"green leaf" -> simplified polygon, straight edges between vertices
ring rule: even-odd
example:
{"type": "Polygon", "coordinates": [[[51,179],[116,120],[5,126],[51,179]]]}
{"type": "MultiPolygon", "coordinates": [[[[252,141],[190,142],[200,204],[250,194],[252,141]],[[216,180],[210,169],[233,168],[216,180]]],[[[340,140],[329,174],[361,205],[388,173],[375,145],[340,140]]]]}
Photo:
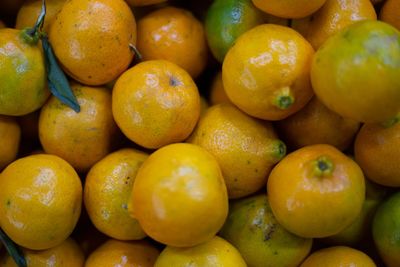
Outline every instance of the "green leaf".
{"type": "Polygon", "coordinates": [[[5,247],[8,253],[14,260],[16,264],[20,267],[27,267],[27,264],[25,259],[22,253],[19,249],[9,237],[4,233],[2,229],[0,229],[0,239],[3,244],[5,247]]]}
{"type": "Polygon", "coordinates": [[[75,96],[72,91],[70,87],[67,79],[64,73],[58,65],[52,49],[50,44],[46,35],[42,35],[41,39],[44,53],[47,73],[47,78],[49,86],[50,92],[56,97],[63,103],[67,105],[71,108],[76,112],[80,112],[80,107],[75,96]]]}

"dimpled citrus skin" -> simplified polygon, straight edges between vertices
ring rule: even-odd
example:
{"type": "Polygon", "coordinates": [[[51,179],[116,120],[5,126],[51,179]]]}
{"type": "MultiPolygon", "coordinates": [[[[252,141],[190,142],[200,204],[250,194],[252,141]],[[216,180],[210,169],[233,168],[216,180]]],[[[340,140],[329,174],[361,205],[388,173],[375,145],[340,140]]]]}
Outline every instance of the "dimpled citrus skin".
{"type": "MultiPolygon", "coordinates": [[[[60,244],[54,247],[44,250],[34,251],[36,250],[23,249],[23,253],[26,260],[28,266],[33,267],[45,267],[49,266],[56,267],[62,267],[66,266],[71,267],[81,267],[84,265],[85,259],[82,249],[79,246],[73,239],[69,238],[60,244]]],[[[0,262],[0,267],[17,267],[15,261],[9,256],[2,262],[0,262]]]]}
{"type": "MultiPolygon", "coordinates": [[[[21,8],[19,9],[16,20],[15,29],[23,29],[27,27],[32,27],[34,26],[39,15],[41,11],[42,5],[42,0],[29,0],[25,1],[21,8]]],[[[43,30],[47,33],[50,27],[51,23],[54,19],[57,13],[60,11],[66,0],[46,0],[46,14],[45,19],[43,25],[43,30]]]]}
{"type": "Polygon", "coordinates": [[[14,117],[0,115],[0,148],[1,146],[0,153],[0,171],[10,163],[16,159],[19,147],[21,134],[21,130],[19,125],[14,117]]]}
{"type": "Polygon", "coordinates": [[[93,224],[101,231],[111,237],[121,240],[135,240],[144,238],[146,235],[141,228],[137,220],[131,217],[128,213],[128,203],[138,168],[148,156],[147,154],[133,149],[122,149],[108,155],[93,166],[86,177],[84,189],[84,203],[89,216],[93,224]]]}
{"type": "Polygon", "coordinates": [[[308,25],[303,33],[306,39],[312,44],[315,49],[317,49],[331,36],[348,26],[358,21],[365,20],[376,20],[377,16],[374,8],[370,1],[371,0],[360,0],[356,1],[340,0],[327,0],[323,7],[311,16],[312,20],[308,22],[304,20],[308,25]]]}
{"type": "Polygon", "coordinates": [[[113,266],[117,266],[148,267],[153,267],[154,263],[159,255],[159,251],[157,249],[146,242],[141,241],[129,242],[124,242],[116,240],[110,239],[103,244],[90,254],[85,263],[85,267],[113,266]]]}
{"type": "Polygon", "coordinates": [[[386,122],[393,119],[400,111],[400,58],[400,32],[388,24],[378,21],[369,20],[355,23],[328,39],[315,55],[311,70],[311,78],[314,91],[320,101],[330,109],[344,117],[353,119],[358,121],[371,123],[378,122],[386,122]]]}
{"type": "Polygon", "coordinates": [[[134,55],[129,46],[131,44],[135,45],[136,41],[136,24],[134,16],[129,7],[123,0],[71,0],[66,3],[51,24],[49,34],[49,40],[52,45],[55,54],[65,71],[76,80],[88,85],[101,85],[111,81],[118,77],[123,71],[127,69],[134,55]]]}
{"type": "Polygon", "coordinates": [[[87,171],[91,166],[110,152],[112,147],[112,140],[117,130],[117,127],[113,119],[111,111],[111,92],[105,88],[83,86],[79,84],[72,84],[71,87],[81,107],[81,111],[77,113],[53,96],[45,105],[42,109],[39,119],[39,137],[44,150],[48,153],[57,155],[68,161],[75,168],[81,172],[87,171]]]}
{"type": "Polygon", "coordinates": [[[197,123],[200,113],[200,96],[196,85],[188,73],[183,69],[173,63],[162,60],[152,60],[143,62],[136,65],[119,77],[113,89],[112,104],[112,111],[116,122],[122,131],[129,139],[142,146],[148,148],[158,148],[171,143],[182,141],[188,137],[197,123]]]}
{"type": "Polygon", "coordinates": [[[267,196],[263,193],[257,195],[231,202],[228,218],[219,234],[237,248],[249,266],[256,267],[296,267],[306,258],[310,251],[313,243],[312,239],[301,238],[289,232],[277,222],[271,210],[267,196]]]}
{"type": "Polygon", "coordinates": [[[228,52],[223,63],[222,72],[223,85],[226,93],[232,102],[243,111],[252,116],[267,120],[280,120],[300,110],[311,98],[313,94],[310,81],[309,73],[314,52],[312,46],[298,33],[288,27],[270,24],[264,24],[255,27],[240,36],[228,52]],[[289,105],[286,99],[291,99],[289,105]]]}
{"type": "Polygon", "coordinates": [[[73,168],[65,161],[57,156],[44,154],[38,154],[18,159],[6,167],[0,175],[0,188],[2,188],[2,194],[0,194],[0,223],[2,228],[11,239],[19,245],[31,249],[47,249],[56,246],[65,240],[72,232],[77,222],[80,215],[82,200],[82,185],[79,177],[73,168]]]}
{"type": "Polygon", "coordinates": [[[216,105],[208,109],[201,119],[188,141],[204,148],[216,158],[221,168],[224,179],[228,189],[229,198],[240,198],[251,194],[259,190],[266,184],[267,178],[274,165],[283,158],[286,152],[285,144],[279,140],[271,124],[254,118],[244,113],[234,106],[228,103],[216,105]]]}
{"type": "Polygon", "coordinates": [[[163,250],[155,263],[154,267],[167,267],[172,266],[177,267],[198,266],[229,267],[246,267],[247,265],[237,249],[228,242],[220,237],[216,236],[209,241],[193,247],[185,248],[177,248],[168,246],[163,250]]]}
{"type": "Polygon", "coordinates": [[[331,145],[320,144],[304,147],[289,154],[274,167],[268,179],[267,190],[271,208],[278,222],[290,232],[303,237],[326,237],[338,233],[356,220],[361,211],[365,196],[365,181],[361,168],[351,159],[331,145]]]}
{"type": "Polygon", "coordinates": [[[307,16],[313,13],[319,9],[327,0],[253,0],[254,5],[265,12],[279,17],[288,18],[299,18],[307,16]]]}
{"type": "Polygon", "coordinates": [[[318,267],[322,266],[327,267],[347,266],[358,267],[376,267],[376,265],[371,258],[364,253],[358,250],[349,247],[341,246],[337,246],[319,250],[315,252],[308,257],[299,267],[318,267]]]}
{"type": "Polygon", "coordinates": [[[50,94],[46,86],[46,75],[43,55],[38,45],[30,45],[25,42],[21,36],[21,30],[5,28],[0,30],[0,114],[18,116],[30,113],[40,108],[45,102],[50,94]]]}
{"type": "Polygon", "coordinates": [[[207,45],[204,31],[202,23],[198,20],[188,10],[172,7],[166,7],[157,10],[147,15],[138,21],[138,40],[137,47],[141,54],[144,60],[167,60],[176,64],[184,69],[195,79],[205,68],[207,60],[207,45]]]}
{"type": "Polygon", "coordinates": [[[193,246],[209,240],[220,230],[226,218],[228,211],[228,201],[227,190],[218,164],[215,158],[204,149],[192,144],[179,143],[165,146],[150,155],[140,168],[136,177],[128,209],[131,215],[139,221],[144,231],[152,238],[162,243],[177,247],[193,246]]]}

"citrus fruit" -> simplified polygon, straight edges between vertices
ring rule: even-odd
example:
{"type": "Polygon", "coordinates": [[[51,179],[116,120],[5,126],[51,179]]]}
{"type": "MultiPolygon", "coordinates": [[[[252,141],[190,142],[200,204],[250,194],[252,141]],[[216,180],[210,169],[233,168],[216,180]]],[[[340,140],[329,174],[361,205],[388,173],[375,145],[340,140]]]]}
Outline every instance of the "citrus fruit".
{"type": "Polygon", "coordinates": [[[285,144],[279,140],[271,124],[268,122],[261,121],[247,115],[231,104],[226,103],[216,105],[208,109],[201,118],[189,141],[204,148],[216,158],[221,168],[228,191],[229,198],[239,198],[252,194],[265,186],[269,174],[273,166],[285,156],[286,150],[285,144]]]}
{"type": "Polygon", "coordinates": [[[131,200],[128,205],[128,209],[133,217],[137,219],[145,232],[152,238],[162,243],[176,247],[182,247],[193,246],[209,240],[220,230],[226,218],[228,211],[228,201],[227,190],[218,164],[215,158],[204,149],[198,146],[191,144],[178,143],[165,146],[156,151],[142,164],[137,174],[133,188],[131,200]]]}
{"type": "MultiPolygon", "coordinates": [[[[45,266],[60,267],[66,266],[73,267],[83,267],[85,260],[84,255],[81,249],[77,243],[73,239],[69,238],[60,244],[54,247],[44,250],[37,250],[23,249],[22,251],[28,266],[37,267],[47,267],[45,266]]],[[[17,267],[17,266],[13,259],[8,255],[0,264],[1,267],[17,267]]]]}
{"type": "Polygon", "coordinates": [[[289,154],[274,167],[268,179],[267,190],[271,208],[278,222],[290,232],[303,237],[326,237],[338,233],[355,221],[360,214],[365,197],[365,183],[363,174],[359,166],[351,159],[331,145],[320,144],[303,147],[289,154]]]}
{"type": "Polygon", "coordinates": [[[53,96],[49,100],[43,107],[39,119],[39,135],[40,141],[46,153],[58,155],[67,161],[80,172],[84,172],[90,169],[91,166],[109,153],[112,148],[112,141],[117,131],[117,127],[113,119],[111,111],[111,92],[105,88],[98,88],[85,86],[78,84],[72,84],[72,89],[81,107],[81,111],[77,113],[53,96]]]}
{"type": "Polygon", "coordinates": [[[381,257],[385,263],[387,267],[397,267],[400,261],[400,192],[397,192],[392,195],[386,200],[382,203],[375,214],[372,226],[372,230],[374,242],[377,249],[381,257]]]}
{"type": "Polygon", "coordinates": [[[371,0],[360,0],[356,1],[340,0],[326,0],[326,1],[322,8],[311,16],[306,18],[294,21],[295,28],[300,30],[304,37],[312,44],[315,49],[317,49],[331,36],[348,26],[362,20],[376,20],[377,16],[374,8],[370,1],[371,0]]]}
{"type": "Polygon", "coordinates": [[[310,81],[309,73],[314,52],[311,46],[299,33],[288,27],[270,24],[264,24],[255,27],[240,36],[228,52],[224,60],[222,70],[222,78],[225,91],[231,101],[242,110],[252,116],[267,120],[281,120],[298,111],[310,100],[313,94],[310,81]]]}
{"type": "Polygon", "coordinates": [[[8,116],[0,115],[0,148],[1,146],[0,155],[0,171],[10,163],[16,159],[19,147],[21,134],[21,130],[19,125],[15,118],[8,116]]]}
{"type": "Polygon", "coordinates": [[[205,20],[205,30],[209,47],[213,55],[219,62],[223,62],[224,57],[229,49],[240,35],[258,25],[263,23],[263,15],[261,11],[256,8],[250,0],[216,0],[211,5],[207,11],[207,14],[205,20]]]}
{"type": "Polygon", "coordinates": [[[299,267],[317,267],[321,266],[332,267],[342,266],[363,267],[376,267],[376,265],[370,257],[364,253],[358,250],[354,249],[350,247],[342,246],[337,246],[319,250],[310,255],[299,267]]]}
{"type": "Polygon", "coordinates": [[[344,150],[350,146],[360,127],[360,123],[354,120],[344,118],[325,107],[315,96],[304,108],[303,107],[300,111],[285,119],[277,122],[277,129],[287,145],[293,149],[297,149],[308,145],[319,144],[329,144],[336,147],[340,150],[344,150]]]}
{"type": "Polygon", "coordinates": [[[194,79],[202,72],[206,65],[207,57],[207,47],[205,35],[202,23],[193,16],[192,13],[184,9],[172,7],[167,7],[156,10],[145,16],[138,21],[138,40],[137,47],[141,54],[144,60],[167,60],[176,64],[187,71],[194,79]]]}
{"type": "Polygon", "coordinates": [[[154,247],[146,242],[142,241],[136,241],[126,242],[115,240],[110,239],[90,254],[85,263],[85,267],[113,266],[132,266],[149,267],[153,267],[154,263],[159,255],[159,251],[154,247]]]}
{"type": "Polygon", "coordinates": [[[390,24],[400,30],[400,1],[396,0],[387,0],[382,7],[379,16],[380,20],[390,24]]]}
{"type": "Polygon", "coordinates": [[[128,5],[122,0],[72,0],[66,2],[51,24],[49,32],[49,40],[52,45],[55,54],[65,71],[73,78],[78,81],[88,85],[101,85],[109,82],[118,77],[121,73],[127,69],[134,55],[129,45],[135,45],[136,41],[136,24],[134,16],[128,5]]]}
{"type": "Polygon", "coordinates": [[[46,75],[44,59],[41,49],[35,44],[26,40],[30,38],[27,32],[14,29],[6,28],[0,30],[0,63],[0,115],[9,115],[18,116],[30,113],[40,108],[45,102],[50,94],[46,86],[46,75]]]}
{"type": "Polygon", "coordinates": [[[313,13],[319,9],[327,0],[252,0],[255,6],[265,12],[279,17],[288,18],[299,18],[307,16],[313,13]]]}
{"type": "Polygon", "coordinates": [[[138,221],[130,217],[128,213],[128,203],[137,171],[143,161],[147,158],[147,154],[133,149],[122,149],[108,155],[93,166],[90,170],[86,177],[84,189],[84,203],[89,216],[94,225],[101,231],[111,237],[121,240],[132,240],[141,239],[146,236],[139,224],[138,221]]]}
{"type": "Polygon", "coordinates": [[[210,94],[210,101],[211,105],[214,105],[222,103],[231,103],[224,89],[222,79],[222,73],[220,70],[214,77],[211,85],[210,94]]]}
{"type": "Polygon", "coordinates": [[[112,104],[112,111],[115,120],[122,131],[129,139],[142,146],[148,148],[158,148],[171,143],[182,141],[188,137],[197,123],[200,113],[200,99],[196,84],[187,72],[175,64],[164,60],[153,60],[140,63],[131,68],[119,77],[113,89],[112,104]]]}
{"type": "Polygon", "coordinates": [[[165,267],[172,266],[176,267],[197,266],[213,266],[236,267],[245,267],[247,266],[237,249],[225,240],[215,235],[211,240],[193,247],[183,248],[179,248],[168,246],[163,250],[155,263],[154,267],[165,267]]]}
{"type": "Polygon", "coordinates": [[[355,157],[357,162],[363,170],[366,176],[374,182],[387,186],[400,187],[400,172],[399,168],[400,162],[400,153],[397,148],[398,144],[400,144],[400,123],[397,123],[391,127],[385,127],[379,124],[364,124],[357,136],[354,147],[355,157]]]}
{"type": "Polygon", "coordinates": [[[378,207],[385,197],[387,192],[386,188],[373,183],[366,179],[366,198],[363,204],[361,212],[357,219],[349,226],[337,234],[326,238],[323,241],[330,244],[339,245],[343,245],[354,246],[365,240],[370,237],[370,232],[373,218],[376,211],[378,207]]]}
{"type": "Polygon", "coordinates": [[[220,232],[221,236],[237,248],[249,266],[256,267],[296,267],[304,260],[311,250],[312,240],[299,237],[289,232],[277,222],[272,212],[266,195],[262,194],[234,201],[230,206],[228,218],[220,232]]]}
{"type": "MultiPolygon", "coordinates": [[[[32,27],[35,25],[36,21],[40,14],[42,7],[42,0],[26,0],[19,10],[17,15],[15,27],[17,29],[23,29],[27,27],[32,27]]],[[[66,0],[46,0],[46,13],[43,25],[43,31],[48,32],[50,25],[54,19],[57,13],[60,11],[66,0]]]]}
{"type": "Polygon", "coordinates": [[[38,250],[51,248],[62,243],[72,232],[77,222],[80,215],[82,200],[82,186],[79,177],[73,168],[65,160],[53,155],[39,154],[18,159],[6,167],[0,175],[0,187],[3,191],[0,195],[0,224],[5,233],[16,243],[26,248],[38,250]]]}
{"type": "Polygon", "coordinates": [[[314,91],[323,104],[333,111],[344,117],[363,122],[385,122],[389,120],[393,120],[400,111],[400,68],[400,32],[388,24],[378,21],[362,21],[351,25],[330,38],[315,54],[311,70],[311,78],[314,91]]]}

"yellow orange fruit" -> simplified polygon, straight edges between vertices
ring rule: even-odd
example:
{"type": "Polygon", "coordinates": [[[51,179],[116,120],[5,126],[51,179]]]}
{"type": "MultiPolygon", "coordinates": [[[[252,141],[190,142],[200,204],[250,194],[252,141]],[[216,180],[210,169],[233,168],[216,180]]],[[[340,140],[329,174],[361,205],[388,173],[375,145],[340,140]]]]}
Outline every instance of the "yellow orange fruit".
{"type": "Polygon", "coordinates": [[[319,9],[327,0],[253,0],[254,5],[263,11],[278,17],[289,18],[298,18],[305,17],[313,13],[319,9]]]}
{"type": "Polygon", "coordinates": [[[1,146],[0,153],[0,171],[17,158],[21,135],[21,130],[19,125],[15,118],[7,116],[0,115],[0,148],[1,146]]]}
{"type": "Polygon", "coordinates": [[[390,24],[400,30],[400,1],[396,0],[387,0],[382,7],[379,16],[380,20],[390,24]]]}

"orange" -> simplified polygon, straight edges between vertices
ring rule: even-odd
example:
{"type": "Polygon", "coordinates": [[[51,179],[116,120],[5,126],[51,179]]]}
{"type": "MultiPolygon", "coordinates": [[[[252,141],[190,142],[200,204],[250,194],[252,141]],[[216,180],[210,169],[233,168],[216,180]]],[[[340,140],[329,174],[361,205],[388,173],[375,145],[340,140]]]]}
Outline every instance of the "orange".
{"type": "Polygon", "coordinates": [[[46,74],[43,55],[41,49],[35,44],[29,44],[27,34],[23,31],[13,29],[5,28],[0,30],[0,86],[0,115],[9,115],[18,116],[27,114],[40,108],[45,102],[50,94],[46,86],[46,74]]]}
{"type": "Polygon", "coordinates": [[[72,0],[66,2],[51,24],[49,32],[49,40],[52,45],[55,54],[65,71],[74,79],[88,85],[101,85],[110,82],[116,78],[127,69],[134,55],[129,46],[136,44],[136,24],[134,16],[128,5],[122,0],[72,0]]]}
{"type": "Polygon", "coordinates": [[[133,149],[122,149],[108,155],[93,166],[90,170],[86,177],[84,189],[84,203],[89,216],[94,225],[102,232],[113,238],[121,240],[132,240],[141,239],[146,236],[139,224],[138,221],[130,217],[128,213],[128,203],[137,171],[143,161],[147,158],[147,154],[133,149]]]}
{"type": "Polygon", "coordinates": [[[191,136],[188,142],[201,146],[211,153],[217,160],[221,168],[228,191],[229,198],[239,198],[252,194],[265,186],[269,174],[275,164],[285,156],[286,150],[285,144],[279,140],[271,124],[268,122],[261,121],[247,115],[231,104],[226,103],[216,105],[208,109],[201,118],[195,130],[191,136]]]}
{"type": "Polygon", "coordinates": [[[289,147],[296,149],[309,145],[318,144],[329,144],[336,147],[340,150],[344,150],[350,146],[360,127],[360,123],[354,120],[344,118],[328,109],[315,96],[305,107],[295,114],[281,121],[277,122],[277,128],[280,134],[289,147]]]}
{"type": "Polygon", "coordinates": [[[127,266],[153,267],[154,263],[159,255],[159,251],[154,247],[148,243],[143,241],[128,242],[124,242],[110,239],[90,254],[85,263],[85,267],[113,266],[127,266]]]}
{"type": "Polygon", "coordinates": [[[310,255],[299,267],[318,267],[322,266],[327,267],[347,266],[358,267],[376,267],[376,265],[371,258],[364,253],[358,250],[349,247],[343,246],[337,246],[319,250],[310,255]]]}
{"type": "Polygon", "coordinates": [[[180,143],[166,146],[151,154],[138,171],[133,188],[131,200],[128,205],[128,209],[133,217],[137,219],[145,232],[152,238],[162,243],[176,247],[183,247],[194,246],[211,239],[221,228],[227,216],[228,210],[228,201],[227,190],[218,164],[215,158],[204,149],[196,145],[180,143]]]}
{"type": "Polygon", "coordinates": [[[372,220],[377,209],[385,197],[387,192],[386,188],[373,183],[366,179],[366,198],[363,204],[362,210],[360,214],[356,220],[349,226],[337,234],[326,238],[323,241],[330,244],[339,245],[344,245],[353,246],[367,239],[370,235],[372,220]]]}
{"type": "MultiPolygon", "coordinates": [[[[34,26],[39,15],[41,11],[42,5],[42,0],[26,0],[22,6],[19,10],[17,15],[15,29],[23,29],[27,27],[32,27],[34,26]]],[[[66,0],[46,0],[46,14],[45,19],[43,25],[43,31],[48,32],[50,25],[54,19],[56,15],[61,9],[66,0]]]]}
{"type": "Polygon", "coordinates": [[[308,41],[312,44],[315,49],[317,49],[331,36],[348,26],[358,21],[365,20],[376,20],[377,16],[374,8],[370,1],[371,0],[360,0],[356,1],[340,0],[327,0],[323,7],[310,17],[294,23],[298,27],[303,27],[300,25],[305,25],[302,33],[308,41]]]}
{"type": "MultiPolygon", "coordinates": [[[[84,255],[81,249],[77,243],[73,239],[69,238],[60,244],[54,247],[44,250],[34,251],[36,250],[23,249],[22,251],[26,260],[28,266],[33,267],[45,267],[49,266],[56,267],[62,267],[66,266],[71,267],[83,267],[85,260],[84,255]]],[[[17,267],[17,266],[13,259],[8,255],[0,264],[1,267],[17,267]]]]}
{"type": "Polygon", "coordinates": [[[0,194],[0,213],[0,224],[2,228],[11,239],[16,243],[26,248],[38,250],[51,248],[62,243],[72,232],[80,216],[82,200],[82,186],[79,177],[73,168],[64,160],[54,155],[38,154],[18,159],[7,166],[0,175],[0,188],[2,188],[2,194],[0,194]]]}
{"type": "Polygon", "coordinates": [[[390,24],[400,30],[400,1],[396,0],[387,0],[382,7],[379,15],[380,19],[381,20],[385,22],[390,24]]]}
{"type": "Polygon", "coordinates": [[[240,254],[235,247],[225,240],[217,236],[214,237],[214,238],[206,242],[193,247],[185,248],[177,248],[168,246],[163,250],[155,263],[154,267],[167,267],[171,266],[176,267],[201,266],[242,267],[246,267],[247,265],[240,254]]]}
{"type": "Polygon", "coordinates": [[[375,215],[372,226],[372,230],[374,242],[377,249],[382,259],[385,263],[387,267],[398,267],[400,260],[400,192],[396,192],[387,199],[383,203],[378,209],[375,215]]]}
{"type": "Polygon", "coordinates": [[[356,220],[360,213],[365,199],[365,183],[363,174],[359,166],[351,159],[331,145],[322,144],[304,147],[289,154],[280,162],[276,165],[269,176],[267,188],[271,208],[278,222],[290,232],[303,237],[325,237],[336,234],[343,230],[356,220]]]}
{"type": "Polygon", "coordinates": [[[126,0],[126,1],[129,5],[136,6],[144,6],[156,4],[168,1],[166,0],[126,0]]]}
{"type": "Polygon", "coordinates": [[[111,93],[105,88],[99,88],[89,87],[78,84],[72,84],[72,89],[82,109],[78,114],[53,96],[42,109],[39,119],[39,135],[41,143],[46,153],[58,155],[67,161],[80,172],[86,172],[95,163],[108,154],[112,148],[112,141],[116,134],[117,128],[112,116],[111,109],[111,93]]]}
{"type": "Polygon", "coordinates": [[[378,21],[369,20],[356,23],[351,25],[330,38],[315,54],[311,70],[311,78],[314,91],[323,104],[333,111],[346,118],[350,118],[362,122],[385,122],[394,119],[400,111],[400,68],[400,32],[388,24],[378,21]]]}
{"type": "Polygon", "coordinates": [[[200,96],[196,85],[188,73],[178,66],[173,63],[162,60],[155,60],[139,63],[124,73],[117,81],[113,89],[112,104],[112,111],[116,122],[122,131],[129,139],[142,146],[148,148],[158,148],[171,143],[182,141],[188,137],[197,123],[200,113],[200,96]]]}
{"type": "Polygon", "coordinates": [[[207,47],[205,35],[202,23],[193,16],[191,12],[183,9],[172,7],[165,7],[150,13],[138,21],[138,40],[137,47],[141,54],[144,60],[166,60],[176,64],[184,69],[195,79],[205,68],[207,59],[207,47]]]}
{"type": "Polygon", "coordinates": [[[364,124],[357,136],[354,147],[355,157],[356,160],[363,170],[366,176],[374,182],[387,186],[396,187],[400,187],[400,171],[399,167],[400,163],[400,153],[397,148],[400,144],[400,123],[396,123],[393,127],[384,127],[378,124],[364,124]]]}
{"type": "Polygon", "coordinates": [[[18,151],[20,143],[21,131],[20,127],[15,118],[7,116],[0,115],[0,148],[1,146],[0,153],[0,171],[17,158],[18,151]]]}
{"type": "Polygon", "coordinates": [[[327,0],[252,0],[255,6],[267,13],[269,13],[278,17],[289,18],[299,18],[307,16],[313,13],[319,9],[327,0]]]}
{"type": "Polygon", "coordinates": [[[263,24],[248,31],[239,37],[236,42],[228,52],[223,63],[222,72],[223,85],[226,93],[232,102],[242,110],[252,116],[267,120],[281,120],[298,111],[310,100],[313,94],[310,81],[309,73],[314,52],[312,47],[300,34],[288,27],[271,24],[263,24]]]}
{"type": "Polygon", "coordinates": [[[271,210],[267,196],[263,194],[246,198],[233,202],[230,206],[228,218],[219,234],[237,248],[249,266],[258,267],[298,266],[307,256],[311,250],[312,240],[299,237],[289,232],[280,225],[276,220],[271,210]]]}
{"type": "Polygon", "coordinates": [[[224,57],[229,49],[240,35],[258,25],[263,23],[263,13],[254,6],[251,0],[215,0],[209,7],[204,21],[208,45],[213,55],[219,62],[223,62],[224,57]]]}
{"type": "Polygon", "coordinates": [[[231,102],[227,95],[223,86],[222,76],[222,72],[220,71],[214,76],[211,87],[210,92],[210,101],[211,105],[214,105],[222,103],[231,103],[231,102]]]}

